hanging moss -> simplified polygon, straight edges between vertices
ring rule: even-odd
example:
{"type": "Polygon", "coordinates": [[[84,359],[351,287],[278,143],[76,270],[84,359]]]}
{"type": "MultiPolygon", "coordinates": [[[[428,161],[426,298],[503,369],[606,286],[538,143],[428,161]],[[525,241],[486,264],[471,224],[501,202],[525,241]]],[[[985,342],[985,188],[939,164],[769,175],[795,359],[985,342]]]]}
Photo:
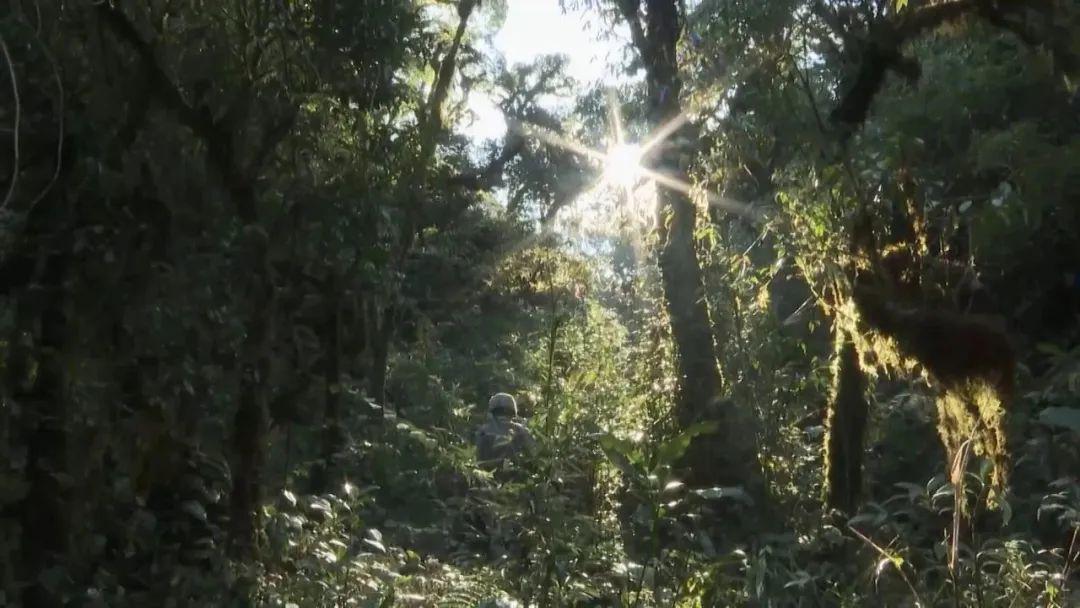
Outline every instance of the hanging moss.
{"type": "Polygon", "coordinates": [[[924,266],[921,255],[913,246],[903,244],[901,245],[890,245],[884,248],[880,256],[880,262],[881,270],[885,275],[893,289],[895,295],[905,301],[914,302],[919,302],[923,300],[923,282],[924,266]]]}
{"type": "Polygon", "coordinates": [[[825,467],[825,499],[827,506],[849,513],[855,512],[862,488],[863,447],[868,415],[868,403],[866,397],[866,377],[860,365],[858,350],[848,333],[837,327],[832,368],[834,381],[826,418],[825,467]]]}
{"type": "Polygon", "coordinates": [[[946,388],[957,387],[972,379],[983,379],[995,390],[1007,397],[1012,397],[1015,356],[1007,336],[992,320],[976,315],[964,315],[943,311],[903,308],[884,301],[867,289],[856,289],[854,301],[861,317],[870,327],[895,340],[897,348],[902,355],[916,360],[932,377],[946,388]]]}
{"type": "Polygon", "coordinates": [[[971,440],[976,453],[988,458],[994,467],[991,479],[993,489],[999,492],[1006,486],[1009,463],[1005,426],[1006,406],[1011,401],[1014,389],[1015,355],[1005,333],[992,322],[982,317],[931,310],[905,309],[885,301],[871,289],[856,287],[853,300],[861,320],[891,341],[874,340],[866,341],[879,357],[902,368],[921,367],[929,377],[930,383],[942,392],[938,400],[938,429],[951,463],[965,441],[971,440]]]}
{"type": "MultiPolygon", "coordinates": [[[[983,380],[973,380],[948,390],[938,398],[938,431],[949,455],[955,458],[966,441],[971,440],[974,452],[989,459],[993,465],[991,476],[991,488],[997,492],[1004,488],[1008,480],[1009,459],[1005,425],[1005,407],[995,388],[983,380]]],[[[963,472],[956,470],[954,477],[963,472]]]]}
{"type": "Polygon", "coordinates": [[[837,285],[839,293],[850,293],[850,299],[838,298],[837,319],[854,337],[864,370],[871,375],[886,370],[923,374],[938,394],[938,429],[951,466],[968,440],[974,452],[987,458],[993,465],[991,488],[1001,493],[1007,482],[1009,464],[1005,416],[1014,391],[1015,355],[1004,330],[986,317],[958,314],[948,310],[953,293],[969,278],[970,269],[929,255],[929,239],[919,193],[905,169],[899,176],[899,193],[905,206],[894,225],[893,243],[881,244],[875,234],[874,219],[865,208],[855,216],[851,229],[850,255],[843,263],[853,280],[851,285],[837,285]]]}

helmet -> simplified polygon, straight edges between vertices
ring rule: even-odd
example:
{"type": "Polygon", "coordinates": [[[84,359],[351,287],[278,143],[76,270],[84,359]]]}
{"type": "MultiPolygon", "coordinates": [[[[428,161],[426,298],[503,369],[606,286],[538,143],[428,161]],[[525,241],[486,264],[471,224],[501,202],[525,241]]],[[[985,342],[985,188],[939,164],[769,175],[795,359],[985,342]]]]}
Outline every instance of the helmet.
{"type": "Polygon", "coordinates": [[[496,393],[489,399],[488,408],[489,413],[496,416],[504,416],[513,417],[517,415],[517,408],[515,399],[512,395],[505,393],[496,393]]]}

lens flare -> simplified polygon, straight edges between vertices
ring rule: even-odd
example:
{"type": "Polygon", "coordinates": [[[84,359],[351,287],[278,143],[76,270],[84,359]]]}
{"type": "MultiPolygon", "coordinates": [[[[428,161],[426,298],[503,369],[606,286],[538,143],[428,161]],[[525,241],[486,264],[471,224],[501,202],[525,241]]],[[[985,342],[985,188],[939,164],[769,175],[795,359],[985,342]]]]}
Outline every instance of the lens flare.
{"type": "Polygon", "coordinates": [[[606,151],[599,150],[549,129],[520,121],[508,121],[510,129],[524,136],[529,136],[545,144],[562,148],[598,164],[601,170],[600,179],[592,186],[581,191],[579,200],[596,200],[600,198],[610,198],[612,191],[617,194],[614,211],[608,204],[589,210],[579,208],[579,216],[601,223],[621,222],[627,215],[640,222],[654,215],[657,202],[657,187],[702,198],[708,206],[739,215],[756,224],[764,219],[764,213],[753,205],[706,191],[698,191],[680,175],[671,175],[652,167],[647,157],[653,156],[657,148],[690,122],[689,116],[681,113],[656,128],[638,143],[628,143],[615,91],[609,91],[610,142],[606,151]]]}
{"type": "Polygon", "coordinates": [[[642,176],[642,161],[643,151],[640,145],[624,143],[618,143],[610,148],[605,158],[604,165],[604,180],[612,184],[627,188],[633,187],[642,176]]]}

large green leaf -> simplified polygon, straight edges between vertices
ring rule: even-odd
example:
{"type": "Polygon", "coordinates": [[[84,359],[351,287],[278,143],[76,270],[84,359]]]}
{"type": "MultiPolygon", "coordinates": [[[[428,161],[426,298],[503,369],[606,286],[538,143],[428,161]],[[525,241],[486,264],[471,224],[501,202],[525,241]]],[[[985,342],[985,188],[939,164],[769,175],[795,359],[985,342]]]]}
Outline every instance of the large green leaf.
{"type": "Polygon", "coordinates": [[[693,424],[681,433],[661,444],[656,453],[656,465],[671,465],[678,461],[685,453],[696,436],[715,433],[719,424],[715,421],[704,421],[693,424]]]}
{"type": "Polygon", "coordinates": [[[641,473],[638,468],[641,463],[640,449],[632,442],[609,434],[600,438],[599,442],[602,450],[609,461],[625,475],[629,477],[637,477],[641,473]]]}

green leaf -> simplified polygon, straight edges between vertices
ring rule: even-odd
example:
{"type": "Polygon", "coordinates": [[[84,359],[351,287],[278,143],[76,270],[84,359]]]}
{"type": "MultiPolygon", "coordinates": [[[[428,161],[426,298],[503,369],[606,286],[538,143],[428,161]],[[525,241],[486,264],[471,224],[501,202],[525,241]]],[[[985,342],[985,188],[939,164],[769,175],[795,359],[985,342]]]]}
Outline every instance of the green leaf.
{"type": "Polygon", "coordinates": [[[795,578],[791,580],[784,585],[785,590],[794,587],[803,588],[809,583],[813,582],[813,577],[806,571],[801,570],[795,573],[795,578]]]}
{"type": "Polygon", "coordinates": [[[684,483],[678,480],[673,480],[666,483],[663,489],[665,493],[671,492],[675,492],[683,488],[685,485],[684,483]]]}
{"type": "Polygon", "coordinates": [[[618,438],[609,434],[601,437],[599,441],[602,450],[609,461],[625,475],[629,477],[636,477],[639,472],[634,465],[640,462],[640,457],[636,446],[629,441],[618,438]]]}
{"type": "Polygon", "coordinates": [[[384,545],[380,542],[376,540],[370,539],[364,539],[363,542],[366,545],[372,548],[380,553],[386,553],[386,549],[384,545]]]}
{"type": "Polygon", "coordinates": [[[1008,501],[1001,497],[996,502],[996,506],[1000,508],[1002,523],[1003,526],[1008,526],[1012,518],[1013,513],[1012,508],[1008,501]]]}
{"type": "Polygon", "coordinates": [[[207,522],[207,514],[204,507],[198,502],[194,500],[189,500],[181,503],[181,510],[199,521],[203,522],[207,522]]]}
{"type": "Polygon", "coordinates": [[[704,499],[709,500],[731,499],[743,502],[752,506],[754,502],[750,495],[742,488],[737,486],[729,487],[716,487],[692,490],[692,493],[704,499]]]}
{"type": "Polygon", "coordinates": [[[924,487],[918,484],[907,482],[897,482],[893,485],[907,491],[907,496],[908,500],[914,500],[926,493],[924,487]]]}
{"type": "Polygon", "coordinates": [[[875,568],[875,579],[880,578],[887,566],[891,565],[899,571],[901,570],[904,563],[903,557],[889,555],[880,559],[875,568]]]}
{"type": "Polygon", "coordinates": [[[1055,356],[1062,356],[1066,354],[1065,351],[1058,346],[1051,343],[1041,342],[1036,344],[1035,348],[1040,353],[1055,356]]]}
{"type": "Polygon", "coordinates": [[[719,426],[716,421],[704,421],[689,426],[685,431],[661,444],[658,449],[656,455],[657,465],[670,465],[675,463],[683,456],[696,436],[715,433],[719,426]]]}
{"type": "Polygon", "coordinates": [[[1048,426],[1070,430],[1080,433],[1080,409],[1067,407],[1050,407],[1041,411],[1038,417],[1040,422],[1048,426]]]}

